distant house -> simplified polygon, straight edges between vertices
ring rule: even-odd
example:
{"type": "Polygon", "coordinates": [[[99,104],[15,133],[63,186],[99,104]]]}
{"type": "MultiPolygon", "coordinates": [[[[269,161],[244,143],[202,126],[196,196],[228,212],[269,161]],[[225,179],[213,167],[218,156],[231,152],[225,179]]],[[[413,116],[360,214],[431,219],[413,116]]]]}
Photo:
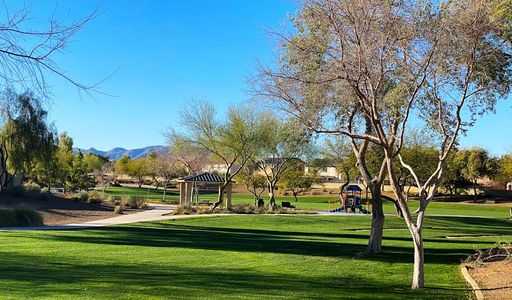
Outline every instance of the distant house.
{"type": "Polygon", "coordinates": [[[224,174],[227,172],[227,168],[225,164],[204,164],[201,170],[203,173],[205,172],[217,174],[224,174]]]}
{"type": "MultiPolygon", "coordinates": [[[[211,164],[204,164],[201,170],[203,172],[218,174],[224,174],[227,172],[227,168],[225,164],[209,163],[211,164]]],[[[281,163],[281,158],[269,158],[260,164],[268,169],[281,163]]],[[[305,162],[299,159],[292,160],[296,163],[296,171],[305,174],[305,162]]],[[[264,172],[256,165],[250,165],[251,172],[256,173],[254,174],[264,175],[264,172]]],[[[234,165],[231,171],[233,172],[239,168],[239,165],[234,165]]]]}
{"type": "Polygon", "coordinates": [[[512,191],[512,181],[510,182],[508,182],[506,186],[506,190],[508,191],[512,191]]]}
{"type": "MultiPolygon", "coordinates": [[[[263,161],[258,165],[262,166],[266,166],[267,171],[271,171],[268,169],[271,168],[280,164],[285,163],[287,164],[291,162],[296,164],[295,168],[297,172],[304,173],[305,166],[305,162],[300,159],[296,158],[292,159],[288,159],[285,161],[281,158],[269,158],[264,161],[263,161]]],[[[255,166],[252,166],[253,172],[257,174],[264,175],[264,172],[257,165],[253,165],[255,166]]]]}
{"type": "Polygon", "coordinates": [[[328,166],[316,167],[307,166],[306,168],[305,166],[305,173],[308,174],[312,172],[317,172],[317,175],[325,182],[339,182],[341,178],[341,176],[339,172],[336,167],[332,166],[328,166]]]}

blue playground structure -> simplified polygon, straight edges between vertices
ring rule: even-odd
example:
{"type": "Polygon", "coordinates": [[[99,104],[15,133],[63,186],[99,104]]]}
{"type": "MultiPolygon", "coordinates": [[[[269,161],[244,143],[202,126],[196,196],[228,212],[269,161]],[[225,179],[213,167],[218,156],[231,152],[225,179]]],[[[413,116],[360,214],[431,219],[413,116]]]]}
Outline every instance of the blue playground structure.
{"type": "Polygon", "coordinates": [[[356,213],[356,208],[361,213],[366,214],[370,214],[369,207],[369,202],[367,197],[365,197],[366,203],[366,207],[361,203],[362,189],[358,186],[360,185],[352,184],[345,187],[344,191],[340,192],[340,199],[341,207],[329,211],[333,213],[340,212],[349,212],[349,208],[352,213],[356,213]]]}

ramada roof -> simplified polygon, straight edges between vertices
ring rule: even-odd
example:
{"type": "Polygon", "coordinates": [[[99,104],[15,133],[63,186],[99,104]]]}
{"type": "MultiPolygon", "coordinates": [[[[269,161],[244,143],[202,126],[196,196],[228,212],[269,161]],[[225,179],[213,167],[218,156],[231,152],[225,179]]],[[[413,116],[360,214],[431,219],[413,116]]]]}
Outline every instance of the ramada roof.
{"type": "Polygon", "coordinates": [[[196,175],[193,175],[185,177],[176,181],[181,182],[192,182],[211,183],[222,183],[225,181],[224,180],[221,176],[207,172],[196,175]]]}

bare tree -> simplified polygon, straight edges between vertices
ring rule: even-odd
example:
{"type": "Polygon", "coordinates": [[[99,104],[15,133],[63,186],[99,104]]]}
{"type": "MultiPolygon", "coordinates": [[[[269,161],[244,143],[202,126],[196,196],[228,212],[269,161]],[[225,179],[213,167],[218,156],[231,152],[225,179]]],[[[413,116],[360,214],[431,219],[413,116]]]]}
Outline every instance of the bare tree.
{"type": "Polygon", "coordinates": [[[291,37],[282,36],[285,52],[278,71],[262,70],[261,94],[279,100],[283,107],[315,132],[347,136],[356,155],[361,173],[367,183],[373,182],[360,163],[370,142],[382,148],[384,157],[377,179],[383,179],[387,175],[414,243],[414,264],[412,288],[422,288],[424,284],[424,253],[422,233],[426,208],[432,200],[441,181],[447,157],[456,144],[460,132],[474,123],[477,116],[493,109],[496,100],[508,94],[510,79],[509,47],[496,33],[500,26],[492,16],[492,6],[481,0],[447,1],[379,1],[318,0],[306,2],[296,20],[297,33],[291,37]],[[437,168],[422,182],[413,168],[401,155],[409,121],[415,113],[424,121],[425,131],[432,132],[438,152],[437,168]],[[398,181],[395,161],[406,168],[414,179],[420,204],[416,220],[412,216],[398,181]]]}
{"type": "Polygon", "coordinates": [[[186,136],[181,135],[171,129],[167,134],[167,138],[168,142],[170,155],[184,167],[189,175],[194,175],[200,173],[203,167],[208,160],[209,153],[194,143],[190,143],[186,136]]]}
{"type": "Polygon", "coordinates": [[[0,25],[0,76],[5,86],[20,86],[24,89],[31,89],[44,98],[48,98],[49,92],[47,76],[51,74],[63,79],[74,86],[80,91],[88,92],[95,89],[98,84],[90,85],[83,84],[69,76],[53,59],[56,53],[65,51],[72,38],[99,14],[97,10],[82,18],[73,22],[67,22],[65,18],[61,20],[56,19],[54,15],[50,16],[47,28],[33,29],[30,24],[32,18],[30,6],[26,6],[11,12],[4,2],[6,19],[0,25]]]}
{"type": "MultiPolygon", "coordinates": [[[[0,79],[4,86],[32,91],[42,98],[49,98],[50,89],[47,80],[48,75],[53,75],[66,81],[81,91],[88,93],[96,88],[99,83],[87,85],[75,80],[62,69],[58,65],[53,59],[56,53],[65,51],[72,38],[87,24],[97,16],[97,10],[81,19],[71,22],[59,21],[54,16],[50,17],[47,28],[37,29],[31,28],[30,21],[32,19],[30,6],[26,6],[11,12],[4,1],[4,15],[6,19],[0,23],[0,79]]],[[[12,176],[7,172],[9,156],[6,139],[2,138],[0,142],[0,181],[3,187],[12,180],[12,176]]]]}
{"type": "Polygon", "coordinates": [[[106,189],[112,184],[112,183],[116,181],[117,177],[117,176],[114,170],[114,165],[112,162],[108,161],[101,166],[101,168],[94,171],[94,176],[97,182],[103,187],[102,191],[104,197],[106,189]]]}
{"type": "Polygon", "coordinates": [[[180,166],[180,162],[179,162],[173,157],[168,153],[161,156],[156,159],[154,166],[155,170],[154,171],[156,176],[160,178],[161,182],[161,186],[163,187],[163,201],[167,200],[166,199],[168,186],[171,182],[171,180],[186,174],[186,172],[184,168],[180,166]]]}

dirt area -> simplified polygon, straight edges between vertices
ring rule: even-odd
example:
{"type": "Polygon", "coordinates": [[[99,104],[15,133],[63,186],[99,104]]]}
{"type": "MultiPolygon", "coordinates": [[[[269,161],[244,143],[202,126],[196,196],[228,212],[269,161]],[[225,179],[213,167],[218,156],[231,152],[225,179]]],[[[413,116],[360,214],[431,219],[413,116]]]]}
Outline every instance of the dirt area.
{"type": "Polygon", "coordinates": [[[478,267],[473,268],[469,270],[469,273],[478,284],[482,290],[485,299],[490,299],[505,300],[512,299],[512,261],[506,259],[505,261],[501,261],[486,263],[478,267]]]}
{"type": "Polygon", "coordinates": [[[0,208],[11,208],[19,206],[27,206],[36,210],[42,215],[44,224],[47,225],[60,225],[81,223],[109,218],[117,216],[113,211],[112,207],[107,205],[93,204],[81,202],[69,199],[53,196],[47,200],[43,201],[28,197],[13,197],[4,193],[0,195],[0,208]]]}

